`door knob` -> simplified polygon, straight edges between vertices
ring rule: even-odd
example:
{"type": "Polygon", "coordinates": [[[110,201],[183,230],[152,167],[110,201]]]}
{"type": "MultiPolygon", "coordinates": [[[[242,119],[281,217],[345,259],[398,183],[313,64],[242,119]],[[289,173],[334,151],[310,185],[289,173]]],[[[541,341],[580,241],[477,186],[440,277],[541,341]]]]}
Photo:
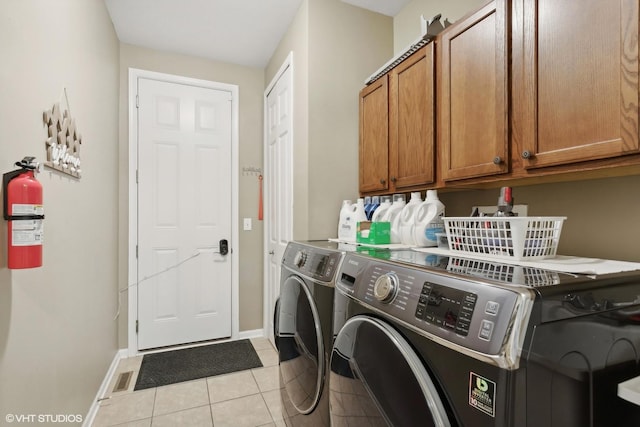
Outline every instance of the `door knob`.
{"type": "Polygon", "coordinates": [[[226,239],[221,239],[219,242],[219,253],[224,256],[225,255],[227,255],[229,251],[228,242],[226,239]]]}
{"type": "Polygon", "coordinates": [[[267,253],[270,255],[274,255],[275,251],[274,253],[274,250],[271,250],[267,253]]]}
{"type": "Polygon", "coordinates": [[[525,159],[529,159],[534,157],[533,153],[527,150],[524,150],[521,155],[522,158],[525,159]]]}
{"type": "Polygon", "coordinates": [[[502,158],[500,156],[496,156],[493,160],[493,163],[497,165],[501,164],[502,162],[502,158]]]}

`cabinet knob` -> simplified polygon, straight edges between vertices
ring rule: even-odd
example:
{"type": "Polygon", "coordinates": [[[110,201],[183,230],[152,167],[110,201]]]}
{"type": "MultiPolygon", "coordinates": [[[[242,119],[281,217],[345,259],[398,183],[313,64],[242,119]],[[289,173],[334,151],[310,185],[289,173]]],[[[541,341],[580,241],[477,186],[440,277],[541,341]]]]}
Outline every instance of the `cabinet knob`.
{"type": "Polygon", "coordinates": [[[499,156],[497,156],[493,159],[493,163],[497,165],[501,164],[503,162],[501,157],[499,156]]]}
{"type": "Polygon", "coordinates": [[[386,182],[386,180],[384,179],[380,179],[380,184],[384,185],[386,182]]]}
{"type": "Polygon", "coordinates": [[[389,180],[393,183],[395,183],[397,180],[397,178],[395,177],[393,177],[389,180]]]}
{"type": "Polygon", "coordinates": [[[525,159],[529,159],[534,157],[533,153],[527,150],[524,150],[521,155],[522,158],[525,159]]]}

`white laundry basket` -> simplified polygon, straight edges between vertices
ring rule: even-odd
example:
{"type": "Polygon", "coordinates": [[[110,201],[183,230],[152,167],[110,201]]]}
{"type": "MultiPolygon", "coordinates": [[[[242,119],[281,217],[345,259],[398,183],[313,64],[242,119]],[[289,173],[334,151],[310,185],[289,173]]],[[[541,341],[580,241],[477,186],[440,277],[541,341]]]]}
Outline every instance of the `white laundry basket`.
{"type": "Polygon", "coordinates": [[[563,224],[566,217],[445,217],[444,220],[449,247],[451,251],[500,259],[521,260],[537,260],[555,257],[563,224]]]}

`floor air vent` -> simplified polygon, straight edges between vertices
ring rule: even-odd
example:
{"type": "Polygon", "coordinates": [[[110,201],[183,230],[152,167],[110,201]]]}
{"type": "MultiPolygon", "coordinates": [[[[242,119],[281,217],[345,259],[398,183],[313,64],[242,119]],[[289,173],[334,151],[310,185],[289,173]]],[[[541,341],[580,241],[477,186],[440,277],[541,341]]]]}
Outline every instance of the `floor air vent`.
{"type": "Polygon", "coordinates": [[[127,372],[121,373],[118,377],[115,385],[113,391],[114,392],[126,391],[128,389],[130,381],[133,375],[133,371],[129,371],[127,372]]]}

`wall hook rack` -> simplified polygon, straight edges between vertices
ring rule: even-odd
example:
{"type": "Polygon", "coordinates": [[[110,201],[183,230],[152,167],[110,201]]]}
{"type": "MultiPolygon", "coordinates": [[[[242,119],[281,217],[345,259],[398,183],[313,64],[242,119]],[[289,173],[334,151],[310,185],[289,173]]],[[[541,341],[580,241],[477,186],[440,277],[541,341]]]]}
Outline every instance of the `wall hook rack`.
{"type": "Polygon", "coordinates": [[[242,175],[245,176],[257,176],[262,175],[262,168],[258,167],[250,166],[246,166],[242,168],[242,175]]]}

